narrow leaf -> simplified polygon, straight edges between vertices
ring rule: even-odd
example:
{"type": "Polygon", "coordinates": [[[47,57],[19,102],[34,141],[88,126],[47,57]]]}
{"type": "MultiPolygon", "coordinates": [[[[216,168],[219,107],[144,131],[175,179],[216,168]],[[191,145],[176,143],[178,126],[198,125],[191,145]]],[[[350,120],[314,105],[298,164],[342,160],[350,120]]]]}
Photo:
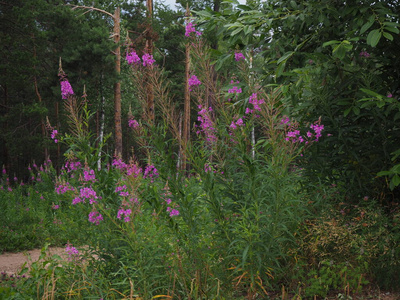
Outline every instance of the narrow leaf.
{"type": "Polygon", "coordinates": [[[295,53],[292,51],[288,51],[290,52],[286,52],[277,62],[277,64],[279,64],[284,61],[285,61],[295,53]]]}
{"type": "Polygon", "coordinates": [[[333,40],[323,43],[323,47],[325,47],[331,45],[340,43],[340,42],[336,40],[333,40]]]}
{"type": "Polygon", "coordinates": [[[372,21],[369,21],[366,23],[361,27],[360,34],[362,34],[366,31],[373,25],[374,21],[370,22],[372,21]]]}

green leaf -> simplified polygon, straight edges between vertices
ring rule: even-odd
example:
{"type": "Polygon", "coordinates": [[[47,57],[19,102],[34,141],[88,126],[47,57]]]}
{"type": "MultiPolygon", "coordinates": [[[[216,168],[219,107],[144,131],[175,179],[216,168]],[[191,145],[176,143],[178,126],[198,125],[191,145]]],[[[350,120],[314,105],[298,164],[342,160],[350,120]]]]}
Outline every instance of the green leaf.
{"type": "Polygon", "coordinates": [[[385,30],[388,31],[395,33],[395,34],[399,34],[400,32],[398,28],[394,27],[384,27],[385,30]]]}
{"type": "Polygon", "coordinates": [[[383,96],[373,91],[367,89],[361,88],[360,89],[360,90],[368,95],[375,97],[380,99],[384,97],[383,96]]]}
{"type": "Polygon", "coordinates": [[[349,108],[344,111],[344,115],[345,117],[349,114],[352,109],[351,107],[349,108]]]}
{"type": "Polygon", "coordinates": [[[394,174],[390,171],[380,171],[382,172],[378,172],[377,175],[378,176],[388,176],[394,174]]]}
{"type": "Polygon", "coordinates": [[[212,17],[212,14],[208,11],[204,10],[202,11],[193,11],[193,13],[195,13],[197,15],[205,17],[212,17]]]}
{"type": "Polygon", "coordinates": [[[390,189],[392,190],[396,187],[400,185],[400,176],[396,174],[396,175],[393,176],[390,182],[390,189]]]}
{"type": "Polygon", "coordinates": [[[323,44],[322,46],[324,47],[335,44],[339,44],[341,42],[336,40],[332,40],[324,43],[323,44]]]}
{"type": "Polygon", "coordinates": [[[240,27],[236,29],[229,35],[233,36],[236,35],[243,30],[243,27],[240,27]]]}
{"type": "Polygon", "coordinates": [[[291,51],[287,52],[280,58],[279,59],[277,62],[277,64],[279,64],[284,61],[285,61],[292,56],[295,52],[291,51]]]}
{"type": "Polygon", "coordinates": [[[348,51],[352,49],[352,45],[350,44],[346,44],[349,42],[347,41],[344,41],[338,45],[333,49],[332,54],[340,59],[343,59],[348,51]],[[346,43],[344,42],[348,42],[346,43]]]}
{"type": "Polygon", "coordinates": [[[386,32],[383,32],[383,36],[388,39],[388,40],[393,41],[393,37],[390,33],[386,32]]]}
{"type": "Polygon", "coordinates": [[[276,77],[280,77],[282,74],[286,64],[284,61],[283,63],[279,64],[276,70],[276,77]]]}
{"type": "Polygon", "coordinates": [[[379,29],[375,29],[370,32],[367,37],[367,44],[372,45],[370,46],[375,47],[378,43],[382,35],[382,34],[379,29]]]}
{"type": "Polygon", "coordinates": [[[393,22],[385,22],[382,24],[386,27],[389,27],[396,28],[400,26],[400,24],[393,22]]]}
{"type": "Polygon", "coordinates": [[[244,251],[242,255],[242,263],[244,266],[247,259],[247,256],[250,246],[251,245],[247,245],[247,246],[244,251]]]}
{"type": "Polygon", "coordinates": [[[374,20],[370,21],[369,21],[362,26],[360,30],[360,34],[362,34],[366,31],[373,25],[374,21],[374,20]]]}

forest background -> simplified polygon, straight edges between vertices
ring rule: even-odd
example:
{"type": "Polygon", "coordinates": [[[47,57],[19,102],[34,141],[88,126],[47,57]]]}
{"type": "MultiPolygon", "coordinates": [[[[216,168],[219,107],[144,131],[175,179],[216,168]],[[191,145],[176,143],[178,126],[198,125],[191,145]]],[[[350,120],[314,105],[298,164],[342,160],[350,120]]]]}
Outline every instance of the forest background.
{"type": "MultiPolygon", "coordinates": [[[[69,158],[63,154],[70,150],[68,143],[54,143],[54,131],[67,132],[70,126],[60,89],[60,74],[66,74],[77,96],[84,95],[90,110],[94,113],[86,125],[96,138],[95,148],[101,145],[100,137],[111,136],[101,149],[106,156],[101,163],[110,164],[118,155],[127,162],[133,156],[144,167],[148,152],[129,126],[129,121],[138,120],[143,124],[155,124],[165,117],[166,111],[157,106],[157,95],[154,99],[154,107],[143,107],[143,91],[125,58],[133,49],[140,54],[151,53],[169,83],[168,90],[171,96],[170,107],[189,115],[178,114],[180,138],[196,139],[199,114],[193,97],[191,109],[187,109],[189,78],[195,72],[203,83],[211,78],[206,90],[207,104],[214,108],[211,87],[218,87],[218,95],[232,96],[231,88],[241,89],[242,94],[235,94],[235,105],[243,110],[250,103],[253,90],[280,91],[276,108],[283,120],[288,116],[297,129],[304,124],[323,124],[324,134],[318,141],[290,160],[290,169],[301,170],[301,192],[315,207],[308,208],[322,219],[313,223],[305,237],[318,236],[312,241],[325,240],[325,245],[305,248],[323,262],[329,257],[343,256],[346,251],[354,255],[354,277],[361,281],[359,274],[367,274],[382,286],[392,289],[399,280],[400,202],[400,127],[400,68],[399,1],[341,1],[319,0],[264,1],[250,0],[244,5],[233,0],[195,1],[177,0],[178,10],[173,10],[157,1],[149,8],[148,1],[80,1],[10,0],[0,2],[0,124],[0,164],[3,168],[3,188],[37,183],[37,178],[32,176],[32,166],[46,165],[50,158],[56,174],[60,174],[69,158]],[[188,46],[187,26],[189,16],[199,30],[207,55],[203,56],[192,49],[192,65],[187,66],[188,46]],[[115,111],[115,83],[121,83],[121,140],[117,139],[115,111]],[[119,43],[115,44],[115,23],[112,17],[97,10],[103,10],[112,15],[118,6],[121,10],[119,43]],[[121,71],[116,72],[116,46],[121,46],[121,71]],[[247,67],[231,67],[242,59],[237,54],[242,54],[247,67]],[[374,241],[367,248],[361,241],[372,236],[374,241]],[[252,85],[235,80],[244,74],[252,85]],[[359,235],[364,237],[356,246],[350,241],[359,235]],[[209,59],[210,65],[202,65],[202,58],[209,59]],[[82,7],[72,9],[76,6],[96,7],[97,11],[82,7]],[[356,268],[366,262],[372,267],[356,268]],[[366,250],[369,256],[358,261],[366,250]],[[334,242],[328,236],[338,236],[334,242]],[[343,230],[351,233],[342,237],[343,230]]],[[[261,138],[262,123],[249,130],[247,151],[256,145],[267,148],[267,141],[261,138]]],[[[196,162],[192,161],[183,167],[189,175],[196,162]]],[[[335,272],[319,263],[318,272],[335,272]]],[[[180,146],[175,149],[180,160],[183,155],[180,146]]],[[[241,252],[244,266],[248,249],[241,252]]],[[[317,285],[309,274],[308,286],[317,285]]],[[[346,258],[337,265],[344,269],[346,258]]],[[[256,276],[249,279],[254,284],[256,276]]]]}

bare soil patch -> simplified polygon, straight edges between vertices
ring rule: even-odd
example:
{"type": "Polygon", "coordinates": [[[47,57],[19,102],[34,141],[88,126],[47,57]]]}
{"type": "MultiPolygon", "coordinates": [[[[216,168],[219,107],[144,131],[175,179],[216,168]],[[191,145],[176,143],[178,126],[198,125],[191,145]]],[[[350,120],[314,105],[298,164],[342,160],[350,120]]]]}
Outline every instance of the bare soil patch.
{"type": "MultiPolygon", "coordinates": [[[[15,253],[7,252],[0,254],[0,273],[4,272],[10,275],[13,274],[17,274],[21,269],[24,263],[27,262],[27,267],[29,267],[31,263],[37,261],[39,258],[41,253],[41,249],[36,249],[32,250],[15,253]]],[[[58,247],[49,247],[47,252],[51,255],[57,254],[63,258],[67,259],[67,255],[64,248],[58,247]]]]}

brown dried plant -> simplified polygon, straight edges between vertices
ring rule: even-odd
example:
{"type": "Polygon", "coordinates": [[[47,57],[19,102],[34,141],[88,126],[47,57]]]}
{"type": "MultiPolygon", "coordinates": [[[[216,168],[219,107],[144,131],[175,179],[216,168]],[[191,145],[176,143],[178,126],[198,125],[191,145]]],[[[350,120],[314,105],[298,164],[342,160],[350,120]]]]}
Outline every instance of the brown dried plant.
{"type": "Polygon", "coordinates": [[[73,96],[69,96],[64,102],[64,106],[66,114],[68,119],[69,129],[74,136],[79,137],[86,135],[88,132],[88,120],[89,116],[84,113],[84,108],[86,101],[78,101],[77,97],[73,96]]]}

